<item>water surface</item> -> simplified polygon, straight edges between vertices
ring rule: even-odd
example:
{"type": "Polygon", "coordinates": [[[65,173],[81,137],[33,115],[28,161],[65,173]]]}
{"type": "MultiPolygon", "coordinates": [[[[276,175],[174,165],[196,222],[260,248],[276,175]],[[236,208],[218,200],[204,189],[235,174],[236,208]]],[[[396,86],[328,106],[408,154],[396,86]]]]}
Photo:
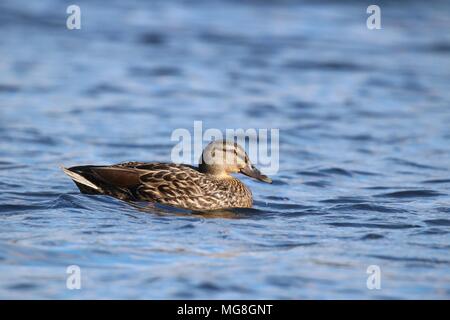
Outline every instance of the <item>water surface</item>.
{"type": "Polygon", "coordinates": [[[358,1],[335,2],[251,1],[244,5],[237,1],[108,1],[76,1],[82,11],[82,30],[68,31],[65,26],[65,1],[48,0],[35,2],[1,1],[0,8],[0,298],[181,298],[394,299],[427,298],[448,299],[450,295],[450,90],[450,3],[443,1],[382,3],[382,30],[366,29],[366,4],[358,1]],[[204,128],[280,128],[280,170],[271,186],[242,178],[254,190],[255,209],[200,215],[144,211],[109,197],[81,195],[58,165],[109,164],[124,161],[170,161],[171,133],[176,128],[192,129],[194,120],[203,121],[204,128]],[[82,290],[66,289],[66,267],[75,264],[82,269],[82,290]],[[382,275],[381,290],[367,290],[367,267],[371,265],[379,265],[382,275]]]}

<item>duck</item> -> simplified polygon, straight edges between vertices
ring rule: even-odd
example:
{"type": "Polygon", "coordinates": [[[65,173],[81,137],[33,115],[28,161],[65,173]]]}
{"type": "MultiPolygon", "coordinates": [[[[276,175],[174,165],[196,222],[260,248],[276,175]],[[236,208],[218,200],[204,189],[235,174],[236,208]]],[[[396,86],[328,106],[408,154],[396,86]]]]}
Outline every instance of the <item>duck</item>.
{"type": "Polygon", "coordinates": [[[124,201],[134,202],[141,201],[160,204],[193,211],[204,211],[239,208],[251,208],[253,204],[252,192],[248,187],[232,174],[241,174],[266,183],[272,183],[271,179],[262,173],[253,165],[244,149],[237,142],[226,140],[214,140],[207,145],[203,151],[197,167],[185,164],[154,162],[127,162],[111,165],[83,165],[66,168],[62,166],[62,170],[70,177],[83,194],[111,196],[124,201]]]}

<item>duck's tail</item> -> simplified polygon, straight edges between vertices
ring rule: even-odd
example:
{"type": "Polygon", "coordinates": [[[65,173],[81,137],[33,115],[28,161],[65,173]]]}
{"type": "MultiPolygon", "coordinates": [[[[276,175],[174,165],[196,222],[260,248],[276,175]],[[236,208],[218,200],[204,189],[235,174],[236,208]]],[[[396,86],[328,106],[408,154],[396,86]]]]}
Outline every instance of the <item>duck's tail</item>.
{"type": "Polygon", "coordinates": [[[81,174],[71,170],[71,168],[66,168],[61,165],[62,166],[60,166],[64,173],[68,175],[75,183],[77,185],[81,192],[90,193],[101,193],[101,188],[90,181],[81,175],[81,174]]]}
{"type": "Polygon", "coordinates": [[[78,166],[67,168],[61,166],[62,170],[72,179],[82,193],[94,195],[99,194],[112,196],[124,200],[135,200],[135,196],[134,193],[140,184],[139,174],[136,170],[116,167],[112,166],[100,166],[87,165],[83,166],[78,166]]]}

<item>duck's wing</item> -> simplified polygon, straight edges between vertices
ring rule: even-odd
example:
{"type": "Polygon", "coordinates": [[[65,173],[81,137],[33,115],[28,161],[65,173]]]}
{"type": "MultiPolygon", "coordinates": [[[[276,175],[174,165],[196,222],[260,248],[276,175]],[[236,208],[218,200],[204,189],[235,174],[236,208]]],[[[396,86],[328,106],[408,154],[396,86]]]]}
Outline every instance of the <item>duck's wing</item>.
{"type": "Polygon", "coordinates": [[[197,170],[189,167],[177,165],[159,165],[152,168],[146,168],[145,174],[140,177],[142,184],[137,190],[140,199],[146,199],[167,205],[193,210],[202,210],[215,209],[222,206],[222,199],[226,193],[217,189],[218,186],[208,177],[197,170]]]}
{"type": "Polygon", "coordinates": [[[128,200],[134,200],[133,192],[141,183],[139,179],[139,171],[133,168],[110,166],[93,166],[88,165],[84,166],[77,166],[69,168],[62,168],[65,173],[74,181],[82,193],[93,194],[104,194],[114,196],[121,199],[128,200]]]}
{"type": "Polygon", "coordinates": [[[186,165],[159,163],[128,162],[110,166],[80,166],[68,168],[63,168],[64,172],[70,176],[79,188],[81,192],[91,194],[106,194],[124,200],[157,202],[168,205],[194,210],[210,210],[227,207],[251,207],[251,193],[236,179],[221,183],[200,172],[194,167],[186,165]],[[244,198],[240,199],[243,193],[242,188],[248,193],[244,198]],[[230,198],[230,191],[233,196],[230,198]]]}
{"type": "Polygon", "coordinates": [[[140,165],[136,168],[141,172],[140,177],[141,185],[138,189],[139,194],[148,196],[153,199],[166,202],[173,198],[182,197],[200,197],[205,195],[205,190],[204,186],[208,179],[195,168],[190,166],[173,164],[157,163],[152,164],[146,164],[140,165]]]}
{"type": "Polygon", "coordinates": [[[156,164],[138,166],[139,169],[146,172],[139,177],[142,184],[138,187],[136,192],[140,199],[146,199],[168,205],[194,210],[211,210],[231,206],[229,203],[229,183],[218,183],[207,175],[199,172],[197,168],[185,165],[167,164],[160,163],[156,164]]]}
{"type": "Polygon", "coordinates": [[[175,202],[175,198],[193,198],[205,196],[205,184],[207,179],[193,167],[184,165],[160,163],[127,162],[109,166],[77,166],[69,168],[63,168],[63,170],[76,184],[81,192],[91,194],[104,194],[113,196],[125,200],[134,200],[157,201],[169,204],[175,202]]]}

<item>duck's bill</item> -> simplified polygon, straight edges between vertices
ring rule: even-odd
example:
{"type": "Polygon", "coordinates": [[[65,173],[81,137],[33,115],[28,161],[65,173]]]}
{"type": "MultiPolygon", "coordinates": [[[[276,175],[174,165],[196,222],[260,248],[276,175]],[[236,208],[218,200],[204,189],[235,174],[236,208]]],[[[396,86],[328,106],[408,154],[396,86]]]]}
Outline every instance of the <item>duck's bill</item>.
{"type": "Polygon", "coordinates": [[[267,176],[262,174],[258,169],[252,166],[247,166],[249,167],[242,168],[240,171],[241,173],[245,175],[263,182],[270,183],[272,183],[272,180],[268,177],[267,176]]]}

